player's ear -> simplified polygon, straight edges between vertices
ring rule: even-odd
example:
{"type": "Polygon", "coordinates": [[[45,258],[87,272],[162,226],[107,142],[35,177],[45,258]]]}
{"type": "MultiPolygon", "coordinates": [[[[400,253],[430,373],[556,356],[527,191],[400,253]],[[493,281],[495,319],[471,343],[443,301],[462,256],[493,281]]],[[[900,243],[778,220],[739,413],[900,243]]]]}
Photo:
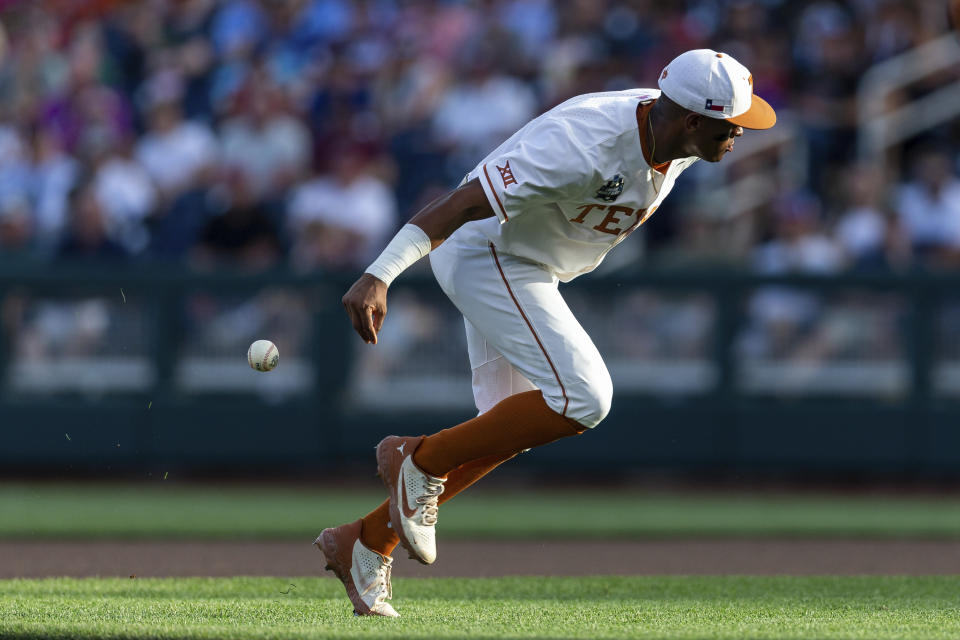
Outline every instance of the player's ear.
{"type": "Polygon", "coordinates": [[[690,132],[698,130],[702,124],[703,116],[694,112],[688,112],[683,119],[684,129],[690,132]]]}

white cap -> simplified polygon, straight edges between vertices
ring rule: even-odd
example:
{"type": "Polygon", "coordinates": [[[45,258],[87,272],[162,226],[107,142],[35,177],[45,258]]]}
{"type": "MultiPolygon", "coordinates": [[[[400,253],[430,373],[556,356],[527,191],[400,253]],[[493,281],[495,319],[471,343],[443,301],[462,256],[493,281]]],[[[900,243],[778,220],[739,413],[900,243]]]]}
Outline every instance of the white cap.
{"type": "Polygon", "coordinates": [[[708,49],[699,49],[685,52],[677,57],[664,68],[658,82],[660,89],[670,100],[691,111],[712,118],[723,119],[748,129],[768,129],[776,123],[776,115],[772,107],[761,98],[753,94],[753,77],[746,68],[729,55],[708,49]]]}

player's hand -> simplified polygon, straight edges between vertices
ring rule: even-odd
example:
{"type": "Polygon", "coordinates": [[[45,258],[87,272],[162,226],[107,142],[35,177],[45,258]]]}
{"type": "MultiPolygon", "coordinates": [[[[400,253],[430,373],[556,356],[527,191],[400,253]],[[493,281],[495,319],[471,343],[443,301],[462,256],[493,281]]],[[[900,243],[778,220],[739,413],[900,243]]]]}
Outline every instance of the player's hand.
{"type": "Polygon", "coordinates": [[[364,273],[351,287],[343,297],[342,302],[354,328],[363,340],[369,344],[377,344],[377,334],[382,326],[387,310],[386,302],[387,292],[387,284],[368,273],[364,273]]]}

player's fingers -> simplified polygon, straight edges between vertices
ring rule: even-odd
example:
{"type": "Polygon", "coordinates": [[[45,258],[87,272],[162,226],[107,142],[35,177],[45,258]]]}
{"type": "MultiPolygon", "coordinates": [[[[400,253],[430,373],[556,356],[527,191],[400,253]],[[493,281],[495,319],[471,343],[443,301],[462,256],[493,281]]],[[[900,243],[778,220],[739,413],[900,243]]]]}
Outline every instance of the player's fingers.
{"type": "Polygon", "coordinates": [[[374,314],[374,327],[376,332],[378,333],[382,327],[385,318],[386,312],[386,306],[382,306],[377,308],[374,314]]]}
{"type": "Polygon", "coordinates": [[[374,315],[374,309],[371,305],[364,308],[365,313],[363,319],[364,332],[369,337],[365,338],[369,343],[376,344],[377,340],[374,315]]]}
{"type": "Polygon", "coordinates": [[[366,332],[363,321],[363,315],[357,311],[357,309],[352,305],[345,303],[344,305],[353,327],[357,333],[365,342],[369,342],[370,340],[369,334],[366,332]]]}

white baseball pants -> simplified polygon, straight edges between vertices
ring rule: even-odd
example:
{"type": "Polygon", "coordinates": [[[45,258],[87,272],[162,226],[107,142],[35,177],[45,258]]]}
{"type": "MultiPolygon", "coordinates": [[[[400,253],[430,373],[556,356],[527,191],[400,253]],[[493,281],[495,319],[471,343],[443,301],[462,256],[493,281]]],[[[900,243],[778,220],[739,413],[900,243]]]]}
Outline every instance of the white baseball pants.
{"type": "Polygon", "coordinates": [[[475,400],[478,410],[483,413],[510,395],[539,388],[549,407],[591,429],[608,414],[612,397],[612,380],[598,351],[559,293],[557,277],[539,264],[500,252],[479,233],[463,227],[430,254],[431,266],[442,289],[464,316],[475,400]]]}

